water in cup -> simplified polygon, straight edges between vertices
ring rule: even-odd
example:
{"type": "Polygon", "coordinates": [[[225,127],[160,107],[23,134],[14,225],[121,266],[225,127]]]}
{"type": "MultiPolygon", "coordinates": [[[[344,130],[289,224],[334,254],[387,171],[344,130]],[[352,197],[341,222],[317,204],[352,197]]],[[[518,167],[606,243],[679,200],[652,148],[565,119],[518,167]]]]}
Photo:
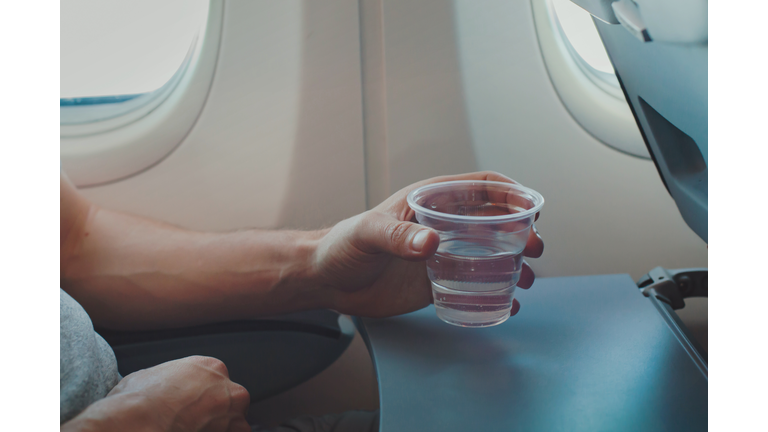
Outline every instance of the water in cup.
{"type": "Polygon", "coordinates": [[[410,192],[406,199],[418,222],[435,230],[440,236],[440,244],[436,253],[427,263],[428,276],[432,284],[433,298],[438,317],[447,323],[467,327],[486,327],[500,324],[509,318],[515,289],[522,270],[522,254],[537,212],[543,207],[544,199],[538,192],[513,183],[479,180],[461,180],[425,185],[410,192]]]}
{"type": "Polygon", "coordinates": [[[514,235],[493,235],[481,236],[456,233],[441,233],[441,242],[437,252],[427,263],[429,277],[432,282],[434,303],[439,317],[452,324],[469,327],[476,326],[487,326],[500,323],[509,317],[515,285],[520,277],[525,239],[514,235]]]}

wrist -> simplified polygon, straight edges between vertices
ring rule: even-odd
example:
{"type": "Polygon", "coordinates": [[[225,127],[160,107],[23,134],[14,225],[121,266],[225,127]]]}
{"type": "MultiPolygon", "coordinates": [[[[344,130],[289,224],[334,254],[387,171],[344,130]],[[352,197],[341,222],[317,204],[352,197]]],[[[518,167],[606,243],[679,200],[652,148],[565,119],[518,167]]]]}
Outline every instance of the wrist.
{"type": "Polygon", "coordinates": [[[347,276],[358,270],[351,260],[338,258],[347,254],[339,251],[339,244],[346,244],[344,237],[348,230],[344,226],[347,221],[343,221],[331,228],[311,232],[314,241],[312,254],[309,261],[306,286],[312,290],[312,297],[317,305],[313,308],[320,309],[329,309],[341,312],[343,308],[342,304],[345,296],[343,281],[347,280],[347,276]],[[342,284],[340,281],[341,274],[342,284]]]}
{"type": "Polygon", "coordinates": [[[331,229],[322,229],[324,230],[297,232],[290,244],[291,255],[296,258],[281,273],[275,291],[285,293],[289,296],[290,309],[297,310],[326,309],[333,307],[333,291],[324,280],[318,257],[321,253],[323,240],[331,229]]]}

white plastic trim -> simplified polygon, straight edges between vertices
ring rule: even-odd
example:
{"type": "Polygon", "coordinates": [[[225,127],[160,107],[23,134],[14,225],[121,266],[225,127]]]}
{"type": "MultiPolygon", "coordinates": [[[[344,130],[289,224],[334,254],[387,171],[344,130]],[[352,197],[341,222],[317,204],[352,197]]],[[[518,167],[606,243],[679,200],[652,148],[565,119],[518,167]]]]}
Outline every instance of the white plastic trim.
{"type": "Polygon", "coordinates": [[[215,72],[221,36],[223,12],[223,0],[211,0],[207,19],[190,60],[178,83],[169,89],[169,93],[159,98],[161,102],[146,111],[141,110],[103,121],[85,125],[61,125],[60,146],[62,168],[77,186],[92,186],[111,182],[131,176],[148,168],[160,161],[174,150],[186,136],[194,125],[206,101],[215,72]]]}
{"type": "Polygon", "coordinates": [[[608,88],[587,75],[586,71],[579,65],[563,39],[557,23],[552,0],[531,0],[536,30],[543,58],[552,83],[560,99],[570,114],[580,126],[599,141],[619,151],[639,157],[649,159],[650,157],[634,118],[622,94],[608,88]]]}

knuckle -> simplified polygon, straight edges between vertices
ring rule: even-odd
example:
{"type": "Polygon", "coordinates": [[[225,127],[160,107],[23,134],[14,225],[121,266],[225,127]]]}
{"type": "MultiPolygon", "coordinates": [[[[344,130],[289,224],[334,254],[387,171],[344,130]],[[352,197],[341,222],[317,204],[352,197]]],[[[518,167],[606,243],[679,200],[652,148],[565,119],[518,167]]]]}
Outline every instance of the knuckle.
{"type": "Polygon", "coordinates": [[[230,388],[230,394],[232,399],[245,405],[249,405],[250,401],[250,395],[247,389],[241,385],[236,383],[232,382],[230,388]]]}
{"type": "Polygon", "coordinates": [[[228,370],[224,362],[218,359],[213,357],[201,356],[196,356],[196,361],[199,365],[212,370],[223,375],[228,376],[228,370]]]}
{"type": "Polygon", "coordinates": [[[220,360],[216,359],[212,359],[211,362],[212,362],[211,367],[213,370],[223,375],[228,377],[229,375],[227,366],[220,360]]]}
{"type": "Polygon", "coordinates": [[[478,175],[486,179],[495,179],[496,177],[500,177],[500,174],[494,171],[488,170],[484,170],[480,172],[479,171],[478,175]]]}
{"type": "Polygon", "coordinates": [[[395,245],[399,247],[405,244],[407,240],[410,226],[404,223],[397,223],[395,224],[390,224],[386,229],[386,235],[390,242],[395,245]]]}

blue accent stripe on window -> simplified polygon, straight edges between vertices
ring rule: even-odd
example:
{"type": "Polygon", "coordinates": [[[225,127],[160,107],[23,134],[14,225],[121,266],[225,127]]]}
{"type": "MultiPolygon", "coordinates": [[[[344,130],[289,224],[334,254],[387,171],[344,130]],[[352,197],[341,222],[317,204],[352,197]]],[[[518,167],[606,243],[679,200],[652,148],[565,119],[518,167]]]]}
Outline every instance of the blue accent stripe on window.
{"type": "Polygon", "coordinates": [[[94,97],[70,98],[60,98],[60,106],[80,106],[87,105],[110,104],[119,103],[131,100],[143,95],[144,93],[138,94],[94,97]]]}

